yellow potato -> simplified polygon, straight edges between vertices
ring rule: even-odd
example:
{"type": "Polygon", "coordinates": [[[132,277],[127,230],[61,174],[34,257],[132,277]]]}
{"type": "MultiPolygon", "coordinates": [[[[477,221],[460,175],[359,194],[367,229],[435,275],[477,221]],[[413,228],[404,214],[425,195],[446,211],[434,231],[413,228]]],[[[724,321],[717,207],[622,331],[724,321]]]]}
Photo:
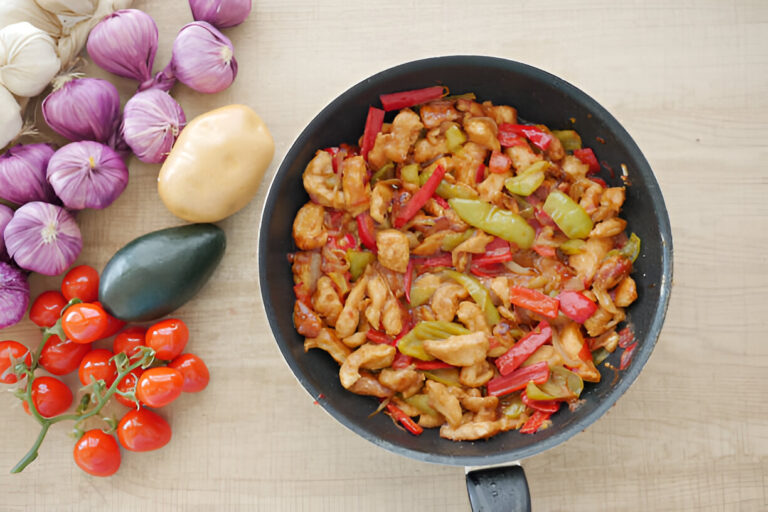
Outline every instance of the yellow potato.
{"type": "Polygon", "coordinates": [[[191,222],[216,222],[233,214],[245,206],[255,195],[264,174],[274,155],[274,141],[262,119],[251,109],[244,105],[229,105],[203,114],[192,120],[182,131],[161,169],[158,179],[158,190],[160,197],[168,209],[177,216],[191,222]]]}

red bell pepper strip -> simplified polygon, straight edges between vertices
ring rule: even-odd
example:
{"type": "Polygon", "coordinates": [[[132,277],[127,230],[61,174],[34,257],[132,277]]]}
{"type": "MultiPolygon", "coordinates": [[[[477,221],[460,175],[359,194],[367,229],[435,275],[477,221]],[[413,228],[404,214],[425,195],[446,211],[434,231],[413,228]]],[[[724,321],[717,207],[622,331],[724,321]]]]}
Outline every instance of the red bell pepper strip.
{"type": "Polygon", "coordinates": [[[446,209],[450,208],[450,206],[448,202],[443,198],[435,194],[432,198],[444,209],[446,209]]]}
{"type": "Polygon", "coordinates": [[[634,340],[634,334],[631,329],[627,326],[618,332],[619,338],[618,342],[618,346],[622,348],[627,348],[634,340]]]}
{"type": "Polygon", "coordinates": [[[585,341],[582,346],[578,354],[579,359],[585,362],[593,362],[592,352],[591,351],[588,343],[585,341]]]}
{"type": "Polygon", "coordinates": [[[511,348],[504,354],[496,359],[495,363],[502,376],[508,375],[518,368],[523,362],[541,346],[550,340],[552,335],[552,330],[547,321],[543,321],[538,324],[535,330],[530,332],[522,338],[511,348]]]}
{"type": "Polygon", "coordinates": [[[495,277],[507,273],[509,270],[503,264],[497,263],[498,264],[486,265],[479,265],[475,264],[470,266],[470,272],[475,275],[481,277],[495,277]]]}
{"type": "Polygon", "coordinates": [[[608,188],[608,186],[606,182],[601,178],[596,176],[592,176],[588,178],[594,182],[601,186],[603,188],[608,188]]]}
{"type": "Polygon", "coordinates": [[[620,364],[619,369],[624,370],[628,367],[631,362],[634,353],[637,347],[637,341],[625,348],[620,358],[620,364]]]}
{"type": "Polygon", "coordinates": [[[507,252],[503,252],[492,254],[475,256],[471,259],[473,264],[481,267],[513,260],[513,255],[509,249],[507,252]]]}
{"type": "Polygon", "coordinates": [[[426,203],[428,199],[432,196],[446,173],[446,169],[442,165],[438,165],[434,172],[433,172],[425,183],[410,199],[399,211],[397,216],[394,221],[394,226],[399,229],[403,227],[426,203]]]}
{"type": "Polygon", "coordinates": [[[374,146],[377,134],[380,132],[383,124],[385,113],[383,110],[373,107],[369,107],[369,109],[366,121],[361,150],[361,155],[367,160],[367,154],[374,146]]]}
{"type": "Polygon", "coordinates": [[[525,136],[530,142],[543,151],[547,149],[554,137],[538,127],[531,125],[525,125],[504,123],[499,126],[498,136],[501,144],[504,145],[501,141],[503,138],[507,142],[511,135],[518,136],[525,136]]]}
{"type": "Polygon", "coordinates": [[[527,387],[528,382],[532,381],[537,384],[542,384],[549,379],[550,371],[547,361],[542,361],[532,365],[518,369],[512,373],[500,376],[492,379],[486,384],[488,395],[493,396],[502,396],[527,387]]]}
{"type": "Polygon", "coordinates": [[[553,247],[546,245],[539,244],[532,246],[532,249],[538,254],[543,257],[548,258],[556,258],[556,252],[553,247]]]}
{"type": "Polygon", "coordinates": [[[449,267],[452,266],[452,254],[443,254],[441,255],[435,256],[427,258],[418,258],[415,264],[425,267],[436,267],[445,266],[449,267]]]}
{"type": "Polygon", "coordinates": [[[382,106],[385,111],[397,110],[417,105],[440,98],[444,95],[445,91],[444,87],[440,86],[435,86],[426,88],[380,95],[380,99],[382,106]]]}
{"type": "Polygon", "coordinates": [[[403,286],[404,284],[405,297],[408,304],[412,303],[411,302],[411,289],[413,277],[414,263],[414,259],[409,259],[409,260],[404,278],[403,286]]]}
{"type": "Polygon", "coordinates": [[[374,223],[368,212],[363,212],[356,217],[359,237],[363,245],[374,253],[377,253],[377,248],[374,231],[374,223]]]}
{"type": "Polygon", "coordinates": [[[391,366],[394,369],[404,369],[408,367],[412,364],[412,357],[401,353],[401,352],[397,351],[395,357],[391,366]]]}
{"type": "Polygon", "coordinates": [[[370,341],[377,344],[391,344],[393,339],[383,332],[371,329],[366,332],[366,338],[370,341]]]}
{"type": "Polygon", "coordinates": [[[573,155],[577,157],[581,162],[589,166],[588,173],[595,173],[600,171],[600,165],[592,149],[590,148],[583,148],[581,149],[577,149],[573,151],[573,155]]]}
{"type": "Polygon", "coordinates": [[[388,403],[386,407],[391,416],[396,420],[407,430],[412,434],[416,435],[420,435],[423,431],[422,427],[416,423],[400,409],[392,403],[388,403]]]}
{"type": "Polygon", "coordinates": [[[330,244],[333,249],[339,249],[345,251],[357,247],[357,243],[353,236],[349,233],[342,235],[330,239],[330,244]]]}
{"type": "Polygon", "coordinates": [[[514,286],[510,288],[510,302],[516,305],[530,310],[534,312],[553,319],[557,317],[559,306],[559,301],[555,298],[546,295],[541,292],[524,287],[514,286]]]}
{"type": "Polygon", "coordinates": [[[511,167],[512,162],[510,158],[503,153],[494,150],[491,155],[489,162],[489,168],[490,172],[494,173],[498,173],[502,174],[507,172],[511,167]]]}
{"type": "Polygon", "coordinates": [[[550,414],[556,412],[560,406],[560,402],[555,400],[531,400],[524,391],[521,396],[522,402],[527,406],[535,410],[550,414]]]}
{"type": "Polygon", "coordinates": [[[447,368],[455,368],[455,366],[449,364],[442,361],[437,360],[431,361],[424,361],[418,360],[413,363],[416,368],[420,370],[431,370],[447,368]]]}
{"type": "Polygon", "coordinates": [[[328,147],[323,150],[327,152],[331,155],[332,159],[332,167],[334,173],[338,173],[340,163],[343,158],[340,152],[341,151],[339,147],[328,147]]]}
{"type": "Polygon", "coordinates": [[[479,164],[478,168],[476,172],[475,180],[476,184],[481,183],[484,179],[486,166],[483,163],[479,164]]]}
{"type": "Polygon", "coordinates": [[[571,290],[563,290],[557,297],[560,303],[560,310],[565,316],[578,323],[582,324],[588,319],[597,311],[598,307],[595,303],[580,292],[571,290]]]}
{"type": "Polygon", "coordinates": [[[532,434],[537,432],[544,422],[550,419],[551,413],[547,413],[537,410],[526,422],[520,430],[521,433],[528,434],[532,434]]]}

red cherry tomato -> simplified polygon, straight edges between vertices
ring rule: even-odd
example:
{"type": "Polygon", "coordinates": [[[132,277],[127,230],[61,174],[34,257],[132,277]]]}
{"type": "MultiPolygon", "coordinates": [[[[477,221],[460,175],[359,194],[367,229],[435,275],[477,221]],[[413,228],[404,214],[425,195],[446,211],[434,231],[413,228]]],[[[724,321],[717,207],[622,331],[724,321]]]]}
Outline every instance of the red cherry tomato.
{"type": "Polygon", "coordinates": [[[75,445],[73,453],[75,463],[84,471],[92,475],[103,477],[110,476],[118,470],[121,462],[121,457],[118,443],[112,435],[106,434],[101,429],[93,429],[86,432],[75,445]]]}
{"type": "Polygon", "coordinates": [[[99,279],[98,272],[93,268],[87,265],[80,265],[73,268],[64,276],[61,287],[63,296],[68,300],[74,298],[78,298],[85,302],[93,302],[98,299],[99,279]]]}
{"type": "Polygon", "coordinates": [[[147,409],[143,409],[129,411],[118,423],[117,434],[119,442],[125,449],[137,452],[151,451],[164,447],[171,439],[172,433],[171,428],[167,421],[157,414],[147,409]]]}
{"type": "Polygon", "coordinates": [[[60,317],[61,311],[67,302],[64,296],[58,291],[52,290],[44,292],[37,297],[30,308],[29,317],[32,322],[41,327],[52,327],[60,317]]]}
{"type": "Polygon", "coordinates": [[[115,337],[113,344],[113,352],[116,354],[122,352],[130,357],[135,354],[139,347],[144,346],[146,333],[146,329],[140,326],[136,326],[126,329],[115,337]]]}
{"type": "Polygon", "coordinates": [[[84,385],[91,384],[91,375],[96,380],[104,380],[108,388],[113,383],[117,376],[117,371],[114,362],[109,360],[115,355],[110,351],[106,349],[95,349],[86,354],[80,363],[78,373],[80,382],[84,385]]]}
{"type": "MultiPolygon", "coordinates": [[[[71,404],[73,399],[72,393],[68,386],[58,379],[47,376],[35,377],[32,386],[31,396],[36,408],[40,415],[47,418],[61,414],[67,410],[71,404]]],[[[26,401],[22,403],[25,410],[30,415],[29,406],[26,401]]]]}
{"type": "Polygon", "coordinates": [[[23,359],[27,365],[31,365],[31,354],[28,348],[24,345],[15,341],[7,340],[0,342],[0,382],[8,384],[16,383],[18,380],[17,376],[9,369],[11,365],[11,356],[17,362],[23,359]]]}
{"type": "Polygon", "coordinates": [[[40,365],[50,373],[59,376],[66,375],[76,370],[79,366],[84,356],[91,351],[91,344],[81,344],[68,340],[61,341],[57,335],[51,335],[42,350],[39,361],[40,365]]]}
{"type": "Polygon", "coordinates": [[[157,358],[164,360],[171,360],[182,353],[188,341],[189,335],[188,329],[184,322],[178,319],[168,319],[157,323],[150,327],[147,332],[145,342],[147,346],[155,350],[157,358]]]}
{"type": "MultiPolygon", "coordinates": [[[[101,338],[107,338],[112,336],[119,332],[126,324],[126,322],[115,317],[114,317],[104,310],[107,316],[107,326],[104,332],[102,333],[101,338]]],[[[100,302],[97,301],[92,303],[96,305],[104,309],[100,302]]]]}
{"type": "Polygon", "coordinates": [[[62,326],[65,334],[68,338],[77,343],[90,343],[101,339],[108,326],[108,320],[107,313],[99,306],[95,304],[83,303],[71,305],[64,313],[62,319],[62,326]]]}
{"type": "Polygon", "coordinates": [[[208,385],[210,378],[208,369],[202,359],[192,353],[187,353],[179,356],[169,363],[168,367],[176,369],[180,371],[184,378],[184,383],[181,391],[191,393],[202,391],[208,385]]]}
{"type": "MultiPolygon", "coordinates": [[[[144,370],[140,368],[135,368],[120,381],[117,387],[117,391],[127,392],[134,390],[138,380],[144,370]]],[[[116,393],[114,396],[117,401],[129,408],[136,408],[136,404],[135,402],[116,393]]]]}
{"type": "Polygon", "coordinates": [[[139,378],[136,389],[136,396],[143,403],[151,407],[161,407],[167,405],[177,398],[181,394],[184,382],[184,378],[180,371],[172,368],[164,367],[157,367],[145,370],[139,378]]]}

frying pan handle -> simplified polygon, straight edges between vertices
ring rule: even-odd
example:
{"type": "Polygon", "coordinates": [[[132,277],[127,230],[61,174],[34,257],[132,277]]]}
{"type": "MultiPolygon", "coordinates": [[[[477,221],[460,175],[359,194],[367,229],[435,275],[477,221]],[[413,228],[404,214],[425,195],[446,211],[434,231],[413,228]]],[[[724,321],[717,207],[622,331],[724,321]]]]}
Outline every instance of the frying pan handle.
{"type": "Polygon", "coordinates": [[[531,512],[531,503],[528,485],[523,468],[518,464],[509,466],[467,469],[466,480],[469,497],[473,512],[531,512]]]}

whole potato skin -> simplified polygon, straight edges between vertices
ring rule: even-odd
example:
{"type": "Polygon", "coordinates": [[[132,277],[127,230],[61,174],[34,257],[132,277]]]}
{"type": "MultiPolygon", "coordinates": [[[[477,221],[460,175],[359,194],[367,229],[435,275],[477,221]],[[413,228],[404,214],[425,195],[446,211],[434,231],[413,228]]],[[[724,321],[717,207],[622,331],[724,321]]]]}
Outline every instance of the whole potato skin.
{"type": "Polygon", "coordinates": [[[158,190],[161,200],[174,215],[191,222],[217,222],[239,211],[255,196],[263,176],[274,155],[274,141],[264,122],[252,109],[244,105],[229,105],[205,113],[192,120],[182,131],[160,171],[158,178],[158,190]]]}

